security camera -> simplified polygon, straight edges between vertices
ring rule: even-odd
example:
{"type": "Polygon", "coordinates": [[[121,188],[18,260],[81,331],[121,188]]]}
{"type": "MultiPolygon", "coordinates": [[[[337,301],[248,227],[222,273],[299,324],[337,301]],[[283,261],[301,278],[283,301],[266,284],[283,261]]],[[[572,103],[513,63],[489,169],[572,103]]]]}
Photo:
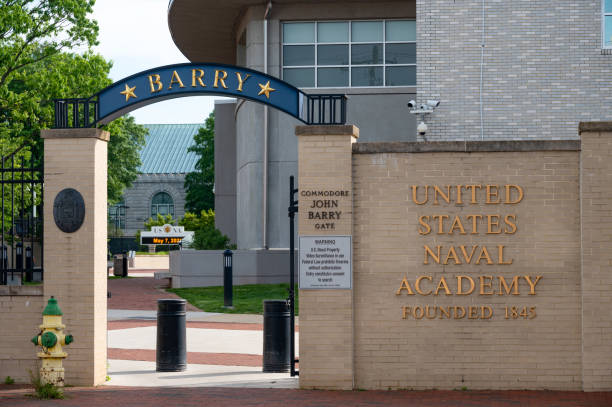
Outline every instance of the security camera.
{"type": "Polygon", "coordinates": [[[428,100],[426,104],[433,108],[438,107],[440,103],[440,101],[436,100],[428,100]]]}
{"type": "Polygon", "coordinates": [[[417,127],[417,132],[420,134],[418,135],[424,136],[428,130],[428,126],[423,122],[421,122],[417,127]]]}
{"type": "Polygon", "coordinates": [[[414,109],[416,106],[416,101],[414,100],[410,100],[407,105],[409,108],[414,109]]]}

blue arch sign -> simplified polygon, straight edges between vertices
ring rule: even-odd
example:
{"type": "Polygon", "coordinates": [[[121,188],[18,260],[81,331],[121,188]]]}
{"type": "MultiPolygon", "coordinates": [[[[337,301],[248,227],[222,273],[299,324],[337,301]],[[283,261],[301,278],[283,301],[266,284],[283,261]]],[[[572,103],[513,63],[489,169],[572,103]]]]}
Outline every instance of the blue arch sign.
{"type": "Polygon", "coordinates": [[[308,124],[344,124],[346,114],[346,97],[342,95],[308,95],[291,85],[275,77],[251,69],[230,65],[198,63],[186,63],[155,68],[144,71],[120,80],[88,99],[56,99],[56,128],[77,127],[88,127],[106,123],[140,107],[161,101],[181,97],[211,94],[223,96],[242,98],[265,104],[284,112],[308,124]]]}

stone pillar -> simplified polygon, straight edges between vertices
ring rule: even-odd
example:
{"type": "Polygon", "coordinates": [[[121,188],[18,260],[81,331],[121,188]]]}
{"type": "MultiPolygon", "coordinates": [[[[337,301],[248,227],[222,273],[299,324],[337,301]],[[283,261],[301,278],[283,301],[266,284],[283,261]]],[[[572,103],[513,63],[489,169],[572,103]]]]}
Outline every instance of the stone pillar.
{"type": "Polygon", "coordinates": [[[56,297],[62,311],[67,333],[73,334],[75,341],[65,348],[69,356],[64,362],[66,384],[80,386],[93,386],[103,384],[106,376],[107,348],[107,274],[106,267],[107,239],[107,145],[110,133],[94,128],[66,129],[43,130],[41,136],[44,140],[44,288],[45,303],[50,296],[56,297]],[[75,189],[82,195],[85,205],[85,214],[82,226],[73,233],[65,233],[56,226],[53,213],[55,199],[58,193],[67,188],[75,189]]]}
{"type": "MultiPolygon", "coordinates": [[[[298,138],[298,164],[299,212],[298,232],[300,236],[313,235],[318,236],[353,235],[353,225],[352,145],[356,140],[360,131],[354,125],[344,126],[296,126],[296,134],[298,138]],[[307,191],[348,191],[349,195],[338,198],[338,207],[333,209],[342,212],[340,219],[335,219],[333,229],[320,230],[316,228],[316,222],[309,218],[308,208],[313,199],[301,194],[307,191]]],[[[352,389],[354,377],[353,289],[318,289],[316,290],[299,290],[300,307],[299,366],[300,388],[341,389],[352,389]]]]}
{"type": "Polygon", "coordinates": [[[612,391],[612,311],[612,252],[612,159],[612,122],[580,123],[581,145],[581,179],[582,277],[582,329],[583,391],[612,391]]]}

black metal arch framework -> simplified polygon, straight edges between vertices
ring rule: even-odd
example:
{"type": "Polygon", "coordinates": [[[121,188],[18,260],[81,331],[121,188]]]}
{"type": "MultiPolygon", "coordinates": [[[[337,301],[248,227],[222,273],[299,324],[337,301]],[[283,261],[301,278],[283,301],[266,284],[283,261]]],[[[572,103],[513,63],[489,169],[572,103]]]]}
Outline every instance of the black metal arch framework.
{"type": "MultiPolygon", "coordinates": [[[[296,92],[303,98],[303,111],[296,115],[288,111],[284,111],[308,125],[337,125],[346,123],[346,107],[347,97],[343,94],[307,94],[280,79],[249,69],[219,64],[214,64],[213,66],[232,68],[243,71],[253,72],[282,83],[296,92]]],[[[54,128],[86,128],[104,124],[113,119],[115,115],[100,117],[100,94],[120,83],[135,77],[152,72],[156,69],[162,69],[174,66],[170,65],[147,70],[120,80],[90,97],[86,98],[66,98],[54,100],[55,114],[54,128]]],[[[200,92],[180,93],[169,95],[161,95],[150,98],[150,102],[143,104],[138,104],[121,109],[121,113],[125,114],[144,106],[173,98],[207,95],[212,95],[236,97],[261,103],[266,101],[257,100],[247,95],[229,95],[223,92],[212,91],[207,89],[200,92]]],[[[202,64],[179,64],[175,67],[186,66],[201,66],[202,64]]],[[[282,111],[277,107],[269,105],[282,111]]]]}

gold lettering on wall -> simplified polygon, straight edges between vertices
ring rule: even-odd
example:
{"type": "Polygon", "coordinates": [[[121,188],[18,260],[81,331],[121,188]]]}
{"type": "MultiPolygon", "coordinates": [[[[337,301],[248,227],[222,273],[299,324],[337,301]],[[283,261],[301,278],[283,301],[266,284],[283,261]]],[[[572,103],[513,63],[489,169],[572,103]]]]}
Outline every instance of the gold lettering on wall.
{"type": "Polygon", "coordinates": [[[204,76],[205,74],[204,70],[200,69],[193,69],[192,72],[192,87],[196,87],[197,86],[196,82],[202,87],[206,87],[206,86],[203,81],[204,76]]]}
{"type": "Polygon", "coordinates": [[[243,92],[243,85],[251,76],[251,75],[247,73],[243,80],[241,73],[237,72],[236,71],[236,75],[239,82],[239,87],[238,85],[237,91],[243,92]]]}
{"type": "Polygon", "coordinates": [[[156,74],[153,74],[148,76],[150,87],[151,93],[155,93],[161,91],[163,87],[163,85],[161,81],[160,75],[156,74]]]}
{"type": "Polygon", "coordinates": [[[215,74],[214,83],[213,87],[218,88],[218,84],[221,83],[221,86],[225,89],[229,88],[225,85],[225,80],[227,77],[227,72],[223,70],[215,70],[215,74]]]}
{"type": "Polygon", "coordinates": [[[179,88],[183,88],[185,87],[179,75],[176,70],[174,70],[168,87],[168,90],[172,89],[172,85],[175,84],[179,84],[179,88]]]}

